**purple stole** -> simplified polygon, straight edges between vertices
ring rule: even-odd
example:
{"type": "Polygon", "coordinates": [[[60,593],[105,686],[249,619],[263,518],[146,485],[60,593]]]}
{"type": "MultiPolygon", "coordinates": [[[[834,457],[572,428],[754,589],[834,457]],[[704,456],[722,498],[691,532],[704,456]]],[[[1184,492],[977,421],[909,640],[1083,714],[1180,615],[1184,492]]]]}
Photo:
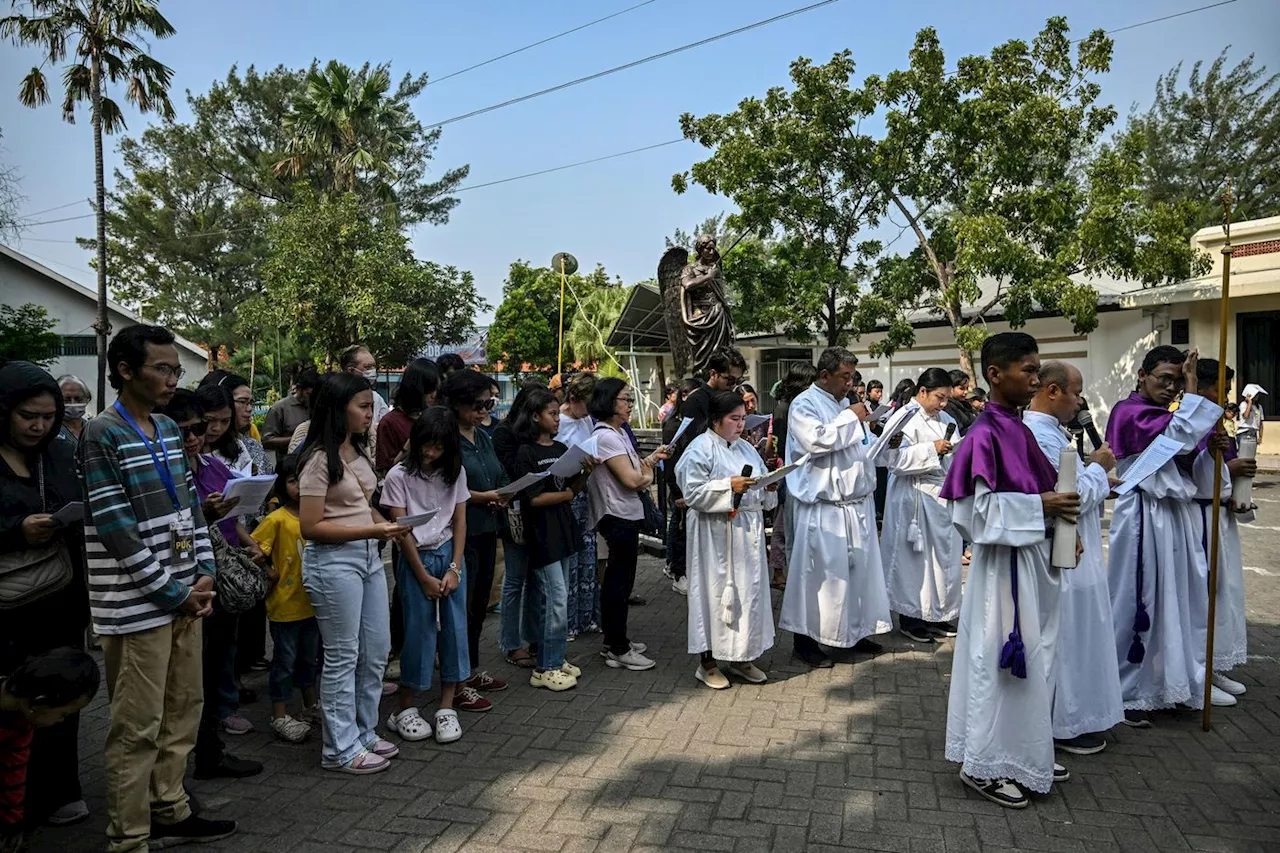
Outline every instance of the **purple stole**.
{"type": "MultiPolygon", "coordinates": [[[[1039,446],[1032,431],[1022,422],[1016,411],[990,400],[958,445],[941,493],[945,500],[958,500],[971,497],[976,493],[977,481],[981,478],[992,491],[1036,495],[1055,490],[1057,475],[1052,465],[1039,446]]],[[[1021,634],[1017,563],[1018,548],[1010,548],[1011,589],[1014,607],[1014,626],[1001,652],[1000,669],[1009,669],[1015,677],[1026,678],[1025,649],[1021,634]]]]}

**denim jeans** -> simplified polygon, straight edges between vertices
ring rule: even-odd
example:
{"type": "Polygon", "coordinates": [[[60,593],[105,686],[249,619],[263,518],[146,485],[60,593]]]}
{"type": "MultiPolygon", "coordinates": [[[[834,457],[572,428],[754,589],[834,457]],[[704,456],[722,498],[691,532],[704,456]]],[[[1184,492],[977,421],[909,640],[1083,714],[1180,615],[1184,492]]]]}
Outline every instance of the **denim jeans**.
{"type": "Polygon", "coordinates": [[[507,655],[528,643],[534,644],[538,643],[538,631],[534,617],[537,608],[535,598],[530,586],[528,559],[524,546],[504,540],[504,579],[501,597],[500,630],[500,648],[507,655]]]}
{"type": "Polygon", "coordinates": [[[386,578],[376,544],[370,539],[338,544],[308,542],[303,551],[303,583],[316,613],[324,650],[321,692],[323,719],[322,765],[329,766],[346,763],[376,743],[383,675],[390,649],[389,603],[386,578]]]}
{"type": "Polygon", "coordinates": [[[565,574],[562,562],[558,561],[529,571],[528,598],[536,603],[535,625],[539,631],[536,657],[537,669],[542,670],[557,669],[564,665],[567,646],[567,612],[568,606],[565,574]]]}
{"type": "MultiPolygon", "coordinates": [[[[401,655],[401,685],[422,693],[431,688],[438,650],[440,662],[440,679],[442,683],[456,683],[469,677],[471,668],[468,654],[467,615],[467,602],[465,585],[438,602],[427,598],[406,559],[401,555],[396,567],[396,594],[402,605],[405,628],[405,640],[401,655]]],[[[419,549],[419,556],[427,572],[437,579],[443,579],[453,558],[453,544],[450,539],[435,549],[419,549]]],[[[466,566],[460,566],[465,576],[466,566]]]]}
{"type": "Polygon", "coordinates": [[[317,680],[320,637],[317,620],[312,616],[303,620],[269,623],[273,652],[269,674],[269,688],[270,698],[273,703],[286,703],[291,700],[295,689],[305,690],[314,686],[317,680]]]}

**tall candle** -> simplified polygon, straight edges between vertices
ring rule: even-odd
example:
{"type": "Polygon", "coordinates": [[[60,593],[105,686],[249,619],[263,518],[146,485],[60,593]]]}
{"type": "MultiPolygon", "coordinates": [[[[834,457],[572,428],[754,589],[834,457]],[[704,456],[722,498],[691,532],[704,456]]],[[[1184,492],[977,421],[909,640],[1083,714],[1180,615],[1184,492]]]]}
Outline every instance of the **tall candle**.
{"type": "MultiPolygon", "coordinates": [[[[1060,517],[1055,519],[1051,561],[1053,567],[1061,569],[1073,569],[1077,566],[1076,553],[1076,545],[1077,539],[1076,524],[1060,517]]],[[[1068,446],[1061,451],[1058,478],[1056,488],[1057,493],[1074,493],[1077,489],[1077,467],[1079,458],[1074,448],[1068,446]]]]}

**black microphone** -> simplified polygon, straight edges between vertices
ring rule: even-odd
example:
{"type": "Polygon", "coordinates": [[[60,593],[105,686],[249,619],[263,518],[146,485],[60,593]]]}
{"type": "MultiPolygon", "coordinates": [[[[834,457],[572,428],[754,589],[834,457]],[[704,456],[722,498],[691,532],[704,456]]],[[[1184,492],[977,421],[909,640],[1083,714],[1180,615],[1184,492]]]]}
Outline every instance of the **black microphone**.
{"type": "Polygon", "coordinates": [[[953,435],[954,435],[956,428],[956,424],[953,422],[947,424],[944,440],[950,442],[953,435]]]}
{"type": "Polygon", "coordinates": [[[1087,408],[1083,408],[1077,413],[1076,420],[1088,435],[1091,442],[1095,450],[1101,447],[1104,443],[1103,439],[1098,432],[1090,412],[1087,408]]]}
{"type": "MultiPolygon", "coordinates": [[[[737,493],[735,492],[733,496],[733,512],[735,515],[739,508],[744,493],[737,493]]],[[[749,464],[743,467],[741,474],[742,477],[746,478],[750,477],[752,470],[752,466],[749,464]]]]}

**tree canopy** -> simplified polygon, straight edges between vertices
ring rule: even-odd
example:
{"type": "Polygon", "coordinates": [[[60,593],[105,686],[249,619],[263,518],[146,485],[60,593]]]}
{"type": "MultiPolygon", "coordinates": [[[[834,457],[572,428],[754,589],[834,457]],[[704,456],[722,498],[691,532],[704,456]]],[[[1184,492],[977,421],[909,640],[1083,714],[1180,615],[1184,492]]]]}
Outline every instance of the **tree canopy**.
{"type": "Polygon", "coordinates": [[[0,305],[0,364],[10,361],[22,360],[45,366],[53,362],[58,356],[61,338],[51,331],[56,325],[44,307],[31,303],[18,306],[0,305]]]}

